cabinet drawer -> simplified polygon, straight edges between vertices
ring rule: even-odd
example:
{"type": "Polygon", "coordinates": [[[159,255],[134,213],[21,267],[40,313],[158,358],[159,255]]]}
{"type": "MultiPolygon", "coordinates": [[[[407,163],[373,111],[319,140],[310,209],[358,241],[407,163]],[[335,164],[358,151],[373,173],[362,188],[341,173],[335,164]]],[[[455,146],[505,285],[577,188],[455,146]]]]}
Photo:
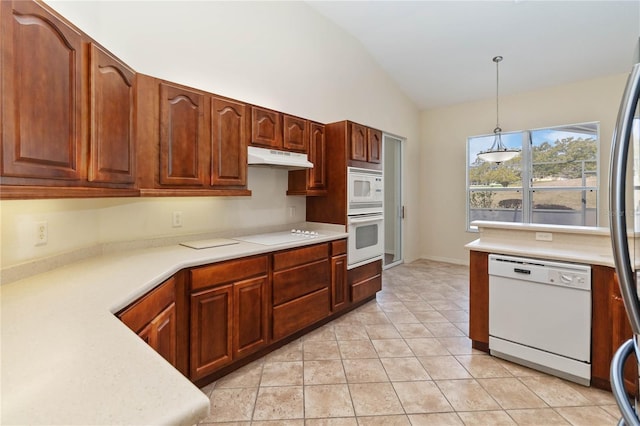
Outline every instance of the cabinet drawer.
{"type": "Polygon", "coordinates": [[[224,262],[208,266],[193,269],[190,271],[191,281],[191,289],[195,290],[233,281],[238,281],[258,275],[266,274],[268,270],[268,256],[255,257],[224,262]]]}
{"type": "Polygon", "coordinates": [[[330,306],[329,289],[325,288],[318,291],[273,308],[273,336],[274,340],[278,340],[296,332],[328,316],[330,311],[330,306]]]}
{"type": "Polygon", "coordinates": [[[330,283],[330,268],[329,259],[324,259],[307,265],[278,272],[273,273],[273,304],[278,305],[312,292],[324,287],[328,287],[330,283]]]}
{"type": "Polygon", "coordinates": [[[329,247],[328,242],[307,247],[280,252],[273,255],[273,261],[274,271],[285,269],[319,260],[329,258],[329,247]]]}
{"type": "Polygon", "coordinates": [[[382,273],[381,261],[376,261],[348,271],[348,282],[351,289],[351,299],[354,303],[373,295],[378,291],[381,290],[382,282],[381,271],[382,273]]]}
{"type": "Polygon", "coordinates": [[[347,250],[347,242],[346,238],[341,240],[333,241],[331,243],[331,255],[334,256],[340,255],[342,254],[346,254],[347,250]]]}

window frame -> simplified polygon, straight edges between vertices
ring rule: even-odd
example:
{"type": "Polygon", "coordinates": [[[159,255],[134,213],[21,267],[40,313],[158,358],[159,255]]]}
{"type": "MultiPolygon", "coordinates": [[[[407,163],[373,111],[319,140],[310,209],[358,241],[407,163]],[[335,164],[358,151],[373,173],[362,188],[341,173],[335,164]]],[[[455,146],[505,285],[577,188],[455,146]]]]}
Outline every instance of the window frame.
{"type": "MultiPolygon", "coordinates": [[[[596,207],[595,211],[596,221],[595,225],[583,225],[588,228],[597,228],[600,223],[600,198],[601,194],[600,187],[600,153],[601,145],[600,124],[599,120],[584,122],[514,131],[501,133],[502,135],[522,133],[521,147],[521,184],[520,188],[512,187],[491,188],[494,192],[517,191],[522,191],[522,221],[503,222],[508,223],[537,224],[544,225],[546,224],[533,222],[533,194],[536,190],[545,191],[596,191],[596,207]],[[544,130],[565,129],[569,127],[585,126],[586,125],[595,125],[597,142],[595,158],[596,166],[595,170],[596,176],[596,186],[562,187],[533,187],[533,140],[532,136],[534,132],[544,130]]],[[[494,134],[485,134],[467,137],[466,150],[465,191],[466,199],[465,203],[466,207],[466,231],[475,233],[479,232],[478,228],[471,225],[471,210],[470,203],[471,193],[483,191],[472,189],[470,183],[470,171],[472,162],[470,157],[471,151],[471,140],[479,138],[490,137],[494,134]]]]}

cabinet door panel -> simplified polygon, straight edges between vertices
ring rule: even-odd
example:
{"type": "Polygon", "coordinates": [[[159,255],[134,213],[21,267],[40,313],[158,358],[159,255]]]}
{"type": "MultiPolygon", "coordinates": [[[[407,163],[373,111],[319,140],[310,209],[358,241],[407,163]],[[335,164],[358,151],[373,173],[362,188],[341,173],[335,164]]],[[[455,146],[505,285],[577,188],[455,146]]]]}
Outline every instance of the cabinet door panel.
{"type": "Polygon", "coordinates": [[[133,135],[134,121],[134,83],[135,73],[124,64],[96,45],[92,44],[91,49],[90,67],[91,73],[91,127],[89,177],[89,181],[120,183],[134,183],[134,139],[133,135]]]}
{"type": "Polygon", "coordinates": [[[331,265],[332,295],[332,304],[331,302],[332,311],[336,311],[346,307],[349,303],[349,298],[347,282],[347,258],[346,253],[332,258],[331,265]]]}
{"type": "Polygon", "coordinates": [[[306,120],[286,115],[283,115],[283,148],[286,150],[306,153],[308,144],[307,127],[307,122],[306,120]]]}
{"type": "Polygon", "coordinates": [[[264,276],[253,279],[240,282],[234,284],[234,320],[233,324],[234,344],[234,357],[241,357],[254,352],[268,343],[268,313],[267,309],[268,289],[268,277],[264,276]]]}
{"type": "Polygon", "coordinates": [[[232,337],[231,333],[232,313],[232,285],[227,285],[191,295],[191,345],[191,352],[190,374],[192,379],[201,378],[232,361],[232,337]]]}
{"type": "Polygon", "coordinates": [[[309,189],[320,190],[327,188],[327,179],[326,172],[327,166],[326,149],[325,130],[324,125],[316,123],[310,123],[310,130],[309,162],[313,162],[314,166],[309,172],[309,176],[308,185],[309,189]]]}
{"type": "Polygon", "coordinates": [[[350,123],[350,159],[357,161],[367,161],[367,127],[354,123],[350,123]]]}
{"type": "Polygon", "coordinates": [[[160,184],[190,186],[202,186],[206,184],[205,174],[208,167],[205,130],[205,96],[201,93],[170,85],[165,83],[160,83],[160,108],[161,112],[160,133],[160,184]]]}
{"type": "Polygon", "coordinates": [[[17,2],[3,1],[0,6],[2,10],[2,86],[3,94],[2,123],[3,176],[77,180],[82,178],[81,156],[82,150],[82,90],[81,77],[83,61],[81,34],[76,31],[34,2],[17,2]]]}
{"type": "Polygon", "coordinates": [[[247,124],[248,120],[245,104],[217,98],[212,98],[212,162],[211,185],[231,185],[242,186],[246,185],[247,159],[246,149],[249,139],[247,124]]]}
{"type": "Polygon", "coordinates": [[[151,324],[153,332],[151,341],[148,343],[162,356],[175,367],[177,358],[177,339],[176,308],[174,302],[153,320],[151,324]]]}
{"type": "Polygon", "coordinates": [[[378,130],[368,128],[367,131],[368,140],[367,149],[367,161],[371,163],[381,163],[382,153],[382,132],[378,130]]]}
{"type": "Polygon", "coordinates": [[[281,114],[277,112],[253,106],[252,109],[252,134],[251,143],[255,145],[278,149],[282,149],[282,131],[281,114]]]}

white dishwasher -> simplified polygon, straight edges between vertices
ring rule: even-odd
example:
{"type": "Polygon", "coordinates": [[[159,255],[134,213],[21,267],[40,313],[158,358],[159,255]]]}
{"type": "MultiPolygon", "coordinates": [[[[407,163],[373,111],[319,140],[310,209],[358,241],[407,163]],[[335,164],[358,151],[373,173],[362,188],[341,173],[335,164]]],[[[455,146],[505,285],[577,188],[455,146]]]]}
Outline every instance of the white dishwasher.
{"type": "Polygon", "coordinates": [[[585,385],[590,385],[591,371],[591,270],[589,266],[499,255],[489,255],[489,348],[492,355],[534,368],[585,385]]]}

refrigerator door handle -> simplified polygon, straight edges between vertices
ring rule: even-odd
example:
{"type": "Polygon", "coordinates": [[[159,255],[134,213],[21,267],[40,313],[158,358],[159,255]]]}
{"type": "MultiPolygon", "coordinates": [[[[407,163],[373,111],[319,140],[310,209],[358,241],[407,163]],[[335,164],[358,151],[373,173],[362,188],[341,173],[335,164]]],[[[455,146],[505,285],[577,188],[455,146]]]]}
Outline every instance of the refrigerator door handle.
{"type": "Polygon", "coordinates": [[[640,425],[640,421],[637,416],[628,398],[625,390],[623,373],[625,362],[632,353],[637,352],[636,344],[634,337],[623,343],[613,356],[611,364],[610,378],[612,391],[618,406],[622,414],[622,418],[617,425],[637,426],[640,425]]]}
{"type": "Polygon", "coordinates": [[[625,213],[626,205],[626,177],[628,154],[631,141],[631,136],[634,114],[640,93],[640,64],[636,64],[629,75],[620,107],[613,136],[610,169],[610,194],[609,201],[611,237],[614,261],[624,304],[634,334],[640,334],[640,309],[628,245],[625,213]]]}

